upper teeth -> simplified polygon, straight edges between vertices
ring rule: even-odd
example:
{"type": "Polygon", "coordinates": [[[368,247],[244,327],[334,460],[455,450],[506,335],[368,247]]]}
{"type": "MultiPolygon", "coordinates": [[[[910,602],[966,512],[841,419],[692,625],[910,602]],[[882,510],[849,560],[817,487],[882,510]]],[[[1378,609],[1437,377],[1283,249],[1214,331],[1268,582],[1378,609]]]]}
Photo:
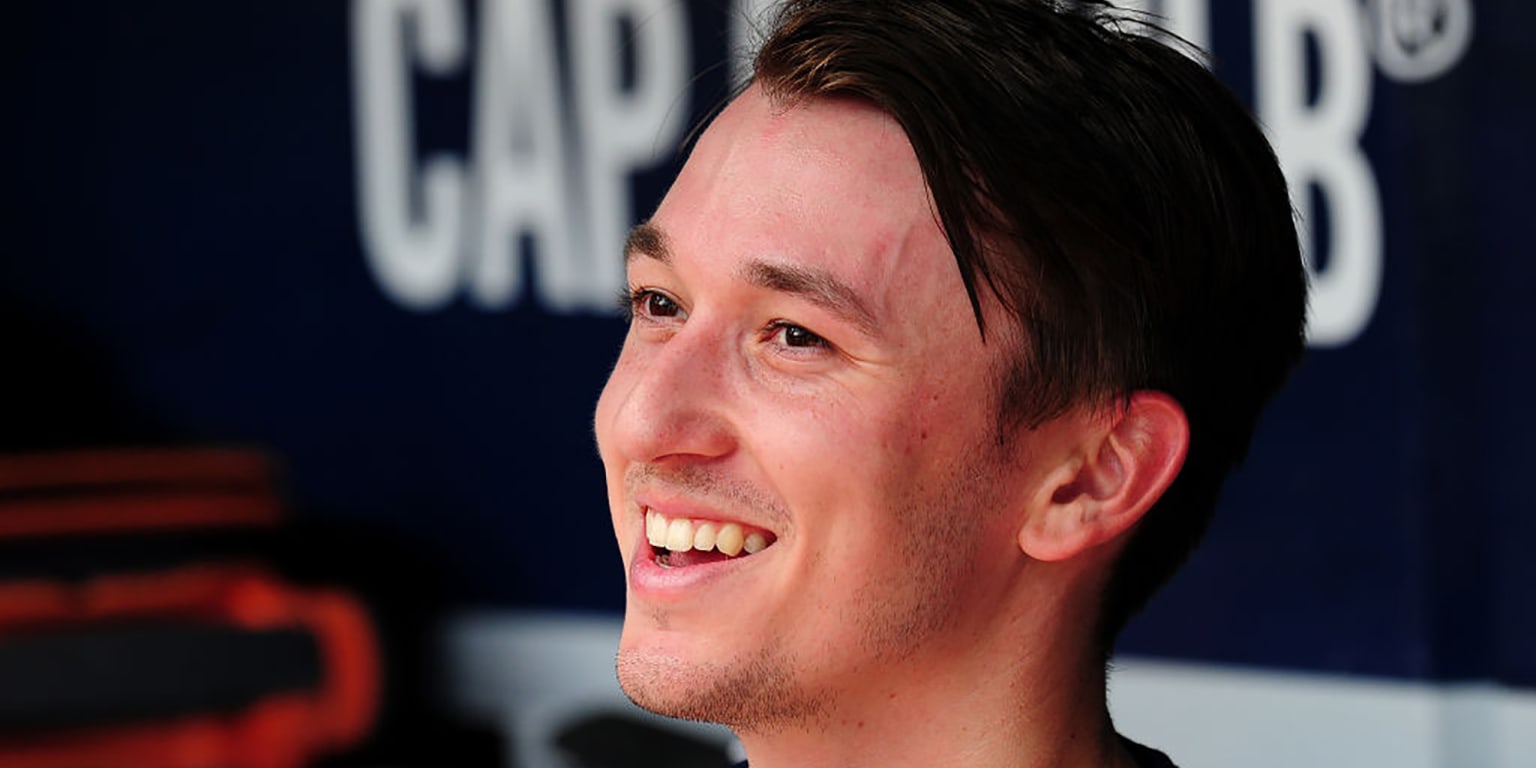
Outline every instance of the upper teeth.
{"type": "Polygon", "coordinates": [[[705,551],[713,549],[733,557],[745,552],[751,555],[764,549],[771,543],[765,533],[758,531],[746,532],[740,524],[730,522],[724,523],[679,518],[670,520],[660,513],[647,509],[645,515],[646,537],[651,545],[678,552],[694,549],[705,551]]]}

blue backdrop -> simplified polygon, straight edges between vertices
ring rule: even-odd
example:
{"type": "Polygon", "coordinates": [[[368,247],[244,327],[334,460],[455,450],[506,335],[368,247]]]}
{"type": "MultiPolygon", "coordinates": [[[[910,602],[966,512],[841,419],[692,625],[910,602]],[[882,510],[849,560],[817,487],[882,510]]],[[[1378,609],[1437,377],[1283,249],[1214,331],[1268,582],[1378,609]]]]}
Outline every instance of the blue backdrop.
{"type": "MultiPolygon", "coordinates": [[[[220,3],[173,0],[153,3],[28,3],[9,12],[5,68],[5,250],[0,262],[0,342],[4,342],[0,436],[8,450],[120,442],[251,443],[283,457],[299,515],[396,532],[443,566],[463,602],[618,610],[623,588],[590,430],[591,409],[624,332],[607,296],[618,265],[613,230],[650,211],[680,163],[675,149],[687,128],[726,95],[743,9],[721,2],[384,0],[220,3]]],[[[1309,1],[1157,2],[1179,32],[1212,50],[1216,71],[1259,110],[1294,178],[1320,285],[1311,356],[1264,419],[1247,467],[1232,481],[1205,546],[1124,638],[1122,649],[1174,657],[1411,678],[1486,679],[1536,687],[1535,512],[1528,485],[1536,460],[1536,410],[1525,390],[1536,375],[1536,264],[1528,245],[1536,128],[1536,5],[1513,0],[1478,2],[1309,1]]]]}

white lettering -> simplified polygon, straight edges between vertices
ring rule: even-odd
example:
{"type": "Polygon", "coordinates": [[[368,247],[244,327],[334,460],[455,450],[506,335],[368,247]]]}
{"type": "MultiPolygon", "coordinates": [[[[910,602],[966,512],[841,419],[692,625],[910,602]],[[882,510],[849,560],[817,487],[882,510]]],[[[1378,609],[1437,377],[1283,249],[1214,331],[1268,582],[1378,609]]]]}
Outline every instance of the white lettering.
{"type": "Polygon", "coordinates": [[[690,110],[687,98],[687,22],[685,5],[669,0],[580,0],[572,4],[574,35],[574,85],[580,125],[583,188],[589,240],[578,254],[560,261],[560,269],[541,272],[545,298],[554,307],[607,304],[623,285],[623,244],[633,217],[628,175],[637,168],[649,167],[675,150],[690,110]],[[622,84],[620,21],[627,21],[632,30],[633,84],[627,91],[622,84]]]}
{"type": "MultiPolygon", "coordinates": [[[[522,255],[519,236],[526,234],[533,240],[540,287],[564,286],[573,257],[565,167],[566,152],[556,80],[557,66],[553,46],[554,29],[545,0],[487,0],[482,4],[472,145],[478,180],[478,240],[468,276],[474,299],[485,308],[505,308],[520,296],[522,255]]],[[[559,288],[539,293],[563,308],[573,304],[559,288]]]]}
{"type": "Polygon", "coordinates": [[[467,56],[462,4],[429,0],[354,0],[352,15],[359,220],[365,256],[382,290],[400,305],[423,312],[443,307],[463,289],[479,307],[500,310],[531,294],[548,308],[561,311],[608,310],[623,280],[623,239],[633,215],[629,176],[675,150],[689,114],[687,6],[668,0],[573,0],[567,5],[572,33],[571,115],[563,111],[551,5],[544,0],[481,0],[471,126],[472,185],[461,162],[445,155],[430,155],[417,171],[412,153],[415,118],[409,84],[413,66],[438,77],[462,70],[467,56]],[[531,257],[535,283],[524,291],[525,259],[531,257]],[[626,47],[621,24],[628,24],[632,46],[626,47]],[[626,79],[625,55],[634,57],[626,79]]]}
{"type": "Polygon", "coordinates": [[[1358,6],[1333,0],[1255,0],[1255,35],[1258,111],[1288,177],[1293,203],[1301,214],[1304,230],[1312,220],[1309,186],[1316,185],[1326,202],[1331,233],[1326,268],[1316,269],[1321,244],[1311,232],[1303,232],[1303,245],[1312,266],[1313,280],[1309,320],[1309,340],[1316,346],[1339,346],[1349,343],[1363,331],[1375,310],[1382,279],[1382,229],[1376,179],[1358,143],[1370,109],[1370,62],[1361,44],[1363,32],[1358,6]],[[1308,103],[1305,43],[1310,35],[1320,53],[1319,95],[1308,103]]]}
{"type": "Polygon", "coordinates": [[[456,160],[442,154],[428,158],[419,174],[415,172],[411,149],[414,126],[408,85],[410,73],[407,46],[414,42],[414,62],[431,75],[444,76],[461,68],[465,56],[463,24],[457,4],[415,0],[355,0],[352,15],[353,80],[356,102],[355,139],[361,237],[368,264],[385,293],[406,308],[423,311],[438,308],[451,298],[457,281],[456,256],[461,240],[462,168],[456,160]],[[403,31],[415,31],[409,43],[403,31]]]}

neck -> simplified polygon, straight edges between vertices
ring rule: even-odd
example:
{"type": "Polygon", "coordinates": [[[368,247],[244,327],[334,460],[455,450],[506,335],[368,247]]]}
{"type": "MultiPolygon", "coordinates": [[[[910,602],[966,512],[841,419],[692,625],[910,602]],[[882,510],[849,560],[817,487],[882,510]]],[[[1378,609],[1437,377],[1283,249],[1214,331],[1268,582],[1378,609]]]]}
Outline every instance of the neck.
{"type": "MultiPolygon", "coordinates": [[[[956,627],[939,640],[879,671],[879,684],[860,691],[841,693],[827,710],[813,720],[770,724],[738,732],[753,768],[856,768],[860,766],[961,766],[965,768],[1079,768],[1134,765],[1110,725],[1105,698],[1105,671],[1091,638],[1091,622],[1063,622],[996,621],[992,627],[956,627]]],[[[1079,616],[1062,605],[1045,612],[1038,600],[1051,600],[1048,594],[1023,595],[1019,611],[998,611],[998,616],[1079,616]]]]}

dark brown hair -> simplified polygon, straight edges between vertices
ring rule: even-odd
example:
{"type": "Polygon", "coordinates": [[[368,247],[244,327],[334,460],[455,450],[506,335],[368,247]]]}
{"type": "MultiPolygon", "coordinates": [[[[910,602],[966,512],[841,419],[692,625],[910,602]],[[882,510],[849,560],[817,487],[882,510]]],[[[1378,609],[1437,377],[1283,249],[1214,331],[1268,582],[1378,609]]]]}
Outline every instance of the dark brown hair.
{"type": "Polygon", "coordinates": [[[1001,419],[1005,430],[1041,423],[1076,406],[1108,407],[1143,389],[1168,393],[1184,407],[1191,427],[1191,446],[1180,476],[1135,529],[1104,594],[1099,633],[1106,651],[1124,624],[1186,559],[1207,526],[1225,477],[1244,456],[1262,405],[1278,390],[1303,353],[1306,280],[1285,182],[1273,152],[1244,105],[1206,69],[1100,3],[1035,0],[789,0],[757,56],[754,81],[780,103],[821,96],[850,95],[871,101],[899,121],[915,151],[980,324],[983,292],[993,295],[1015,320],[1022,341],[1003,380],[1001,419]]]}

